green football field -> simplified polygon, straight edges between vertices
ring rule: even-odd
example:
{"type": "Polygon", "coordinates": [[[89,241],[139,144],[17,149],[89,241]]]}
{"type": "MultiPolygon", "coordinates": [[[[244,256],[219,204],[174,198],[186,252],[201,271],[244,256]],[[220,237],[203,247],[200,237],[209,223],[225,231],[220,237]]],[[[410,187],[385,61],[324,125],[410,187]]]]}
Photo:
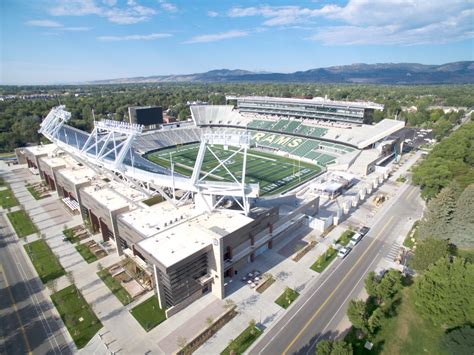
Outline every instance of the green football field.
{"type": "MultiPolygon", "coordinates": [[[[281,193],[291,189],[309,180],[317,175],[321,172],[322,168],[316,165],[306,163],[296,160],[249,149],[247,155],[246,183],[260,183],[260,195],[267,195],[281,193]]],[[[171,158],[174,164],[174,170],[178,173],[187,176],[191,176],[200,145],[196,143],[157,151],[146,155],[144,157],[163,167],[171,170],[171,158]]],[[[227,169],[233,173],[240,181],[243,158],[243,153],[238,153],[225,163],[227,169]]],[[[225,168],[221,166],[205,178],[216,181],[234,181],[225,168]]],[[[201,173],[202,176],[211,171],[217,164],[216,158],[207,150],[202,166],[201,173]]],[[[221,146],[213,146],[212,149],[217,156],[222,160],[228,158],[238,149],[234,147],[229,147],[227,151],[221,146]]]]}

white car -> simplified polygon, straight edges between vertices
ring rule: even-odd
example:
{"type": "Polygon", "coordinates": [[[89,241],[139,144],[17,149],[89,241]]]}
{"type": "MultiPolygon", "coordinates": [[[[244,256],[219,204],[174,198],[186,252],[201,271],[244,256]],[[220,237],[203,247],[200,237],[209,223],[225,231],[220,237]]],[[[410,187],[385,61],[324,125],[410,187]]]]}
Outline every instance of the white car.
{"type": "Polygon", "coordinates": [[[338,257],[343,258],[347,256],[350,252],[352,249],[349,247],[342,247],[344,248],[340,249],[337,255],[338,257]]]}
{"type": "Polygon", "coordinates": [[[352,237],[349,242],[349,246],[354,247],[362,238],[363,237],[362,234],[359,233],[355,233],[352,237]]]}

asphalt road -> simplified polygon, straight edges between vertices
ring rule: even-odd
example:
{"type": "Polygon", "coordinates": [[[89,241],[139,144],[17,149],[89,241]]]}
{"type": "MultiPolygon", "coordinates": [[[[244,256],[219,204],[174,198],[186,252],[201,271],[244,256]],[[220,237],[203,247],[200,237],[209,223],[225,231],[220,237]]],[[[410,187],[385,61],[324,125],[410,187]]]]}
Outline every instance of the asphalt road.
{"type": "Polygon", "coordinates": [[[404,185],[397,196],[387,202],[378,213],[370,231],[345,259],[336,259],[323,273],[321,278],[299,297],[278,321],[261,336],[255,346],[250,350],[250,354],[314,354],[316,342],[323,338],[331,338],[337,336],[336,328],[345,315],[348,301],[352,298],[356,298],[363,288],[365,277],[369,271],[374,270],[380,260],[390,252],[393,242],[400,234],[401,227],[406,223],[413,224],[412,218],[421,214],[421,206],[415,201],[420,189],[410,185],[404,185]]]}
{"type": "Polygon", "coordinates": [[[3,212],[0,216],[0,354],[73,354],[63,333],[67,331],[60,320],[56,320],[52,310],[54,306],[49,298],[41,292],[43,285],[21,249],[23,248],[5,220],[3,212]]]}

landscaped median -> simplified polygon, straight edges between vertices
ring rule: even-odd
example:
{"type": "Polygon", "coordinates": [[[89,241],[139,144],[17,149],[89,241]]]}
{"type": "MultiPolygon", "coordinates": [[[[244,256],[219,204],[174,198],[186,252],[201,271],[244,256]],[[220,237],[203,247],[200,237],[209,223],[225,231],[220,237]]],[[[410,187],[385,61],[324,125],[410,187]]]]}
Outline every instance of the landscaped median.
{"type": "Polygon", "coordinates": [[[19,211],[9,212],[7,215],[16,233],[20,238],[37,232],[37,228],[31,220],[27,213],[23,210],[17,210],[19,211]]]}
{"type": "Polygon", "coordinates": [[[349,229],[345,231],[344,231],[339,238],[336,243],[341,245],[343,246],[347,246],[351,238],[355,233],[355,232],[349,229]]]}
{"type": "Polygon", "coordinates": [[[44,240],[38,240],[25,245],[24,247],[32,262],[42,282],[45,284],[49,281],[57,278],[61,276],[65,275],[65,271],[52,251],[44,240]]]}
{"type": "Polygon", "coordinates": [[[256,327],[254,322],[251,322],[247,328],[235,339],[231,341],[227,347],[221,352],[221,355],[228,355],[232,353],[238,355],[236,354],[241,354],[245,352],[252,344],[263,332],[263,331],[256,327]]]}
{"type": "Polygon", "coordinates": [[[294,302],[299,295],[298,292],[288,287],[286,287],[282,295],[279,296],[274,302],[283,308],[286,309],[294,302]]]}
{"type": "Polygon", "coordinates": [[[164,310],[159,307],[157,296],[154,295],[148,299],[140,304],[134,307],[131,311],[131,313],[144,329],[148,332],[159,324],[166,320],[166,315],[164,310]]]}
{"type": "Polygon", "coordinates": [[[132,300],[132,298],[128,292],[122,287],[121,283],[117,280],[113,278],[108,269],[103,269],[97,273],[97,274],[122,304],[125,305],[129,304],[132,300]]]}
{"type": "Polygon", "coordinates": [[[102,327],[101,323],[78,289],[73,284],[51,295],[51,298],[68,330],[76,345],[79,349],[84,347],[90,340],[102,327]]]}
{"type": "Polygon", "coordinates": [[[18,205],[18,202],[11,189],[7,188],[8,189],[0,190],[0,206],[5,209],[7,209],[18,205]]]}
{"type": "Polygon", "coordinates": [[[329,247],[327,251],[319,257],[315,263],[310,267],[313,271],[320,273],[336,258],[337,254],[337,250],[331,247],[329,247]]]}

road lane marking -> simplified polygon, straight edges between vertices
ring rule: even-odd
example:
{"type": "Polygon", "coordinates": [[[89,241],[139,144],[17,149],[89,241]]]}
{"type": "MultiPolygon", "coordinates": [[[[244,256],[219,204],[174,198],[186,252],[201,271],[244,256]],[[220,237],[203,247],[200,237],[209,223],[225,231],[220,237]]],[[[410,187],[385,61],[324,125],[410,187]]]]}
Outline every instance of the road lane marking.
{"type": "MultiPolygon", "coordinates": [[[[320,335],[312,342],[310,342],[309,350],[305,353],[308,355],[310,354],[310,350],[312,346],[312,344],[316,343],[321,337],[330,325],[331,323],[342,308],[347,301],[351,296],[353,292],[359,283],[364,279],[366,275],[365,275],[373,265],[377,259],[375,257],[365,270],[362,275],[359,279],[356,284],[348,295],[344,300],[340,306],[336,311],[333,316],[329,321],[326,326],[322,331],[320,335]]],[[[312,352],[314,353],[314,349],[312,352]]]]}
{"type": "Polygon", "coordinates": [[[383,226],[381,230],[369,245],[365,252],[361,255],[341,281],[339,282],[335,288],[321,305],[315,312],[312,316],[305,324],[301,330],[299,331],[295,337],[285,349],[282,354],[285,355],[288,351],[299,338],[308,327],[311,323],[319,314],[324,307],[334,295],[335,293],[345,281],[369,251],[372,247],[375,242],[385,230],[388,225],[390,224],[394,217],[395,216],[391,216],[385,225],[383,226]]]}
{"type": "Polygon", "coordinates": [[[30,355],[32,354],[30,345],[24,329],[23,323],[19,315],[18,309],[8,282],[7,276],[5,272],[2,264],[0,264],[0,272],[3,276],[10,298],[13,307],[18,321],[19,322],[20,330],[22,334],[27,350],[27,353],[30,355]]]}

